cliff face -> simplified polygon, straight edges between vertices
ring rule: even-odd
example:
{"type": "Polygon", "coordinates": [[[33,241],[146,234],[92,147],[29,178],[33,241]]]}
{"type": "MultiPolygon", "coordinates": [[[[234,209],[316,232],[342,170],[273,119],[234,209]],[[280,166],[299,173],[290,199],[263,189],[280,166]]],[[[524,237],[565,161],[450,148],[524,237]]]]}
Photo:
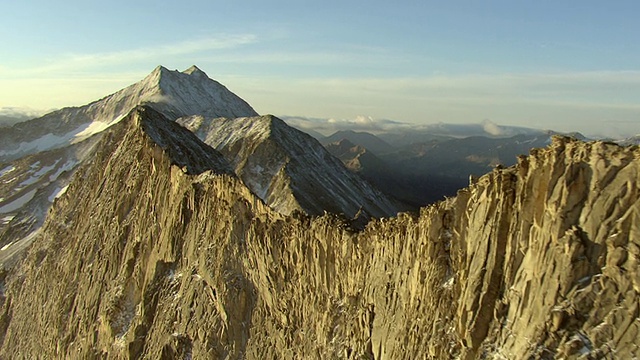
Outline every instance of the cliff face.
{"type": "Polygon", "coordinates": [[[287,217],[268,208],[215,160],[196,168],[191,162],[206,157],[217,158],[213,149],[195,153],[179,144],[186,140],[199,147],[196,136],[172,143],[152,135],[160,130],[143,110],[110,129],[99,145],[102,149],[92,162],[81,167],[66,193],[57,200],[24,261],[5,276],[0,327],[0,356],[7,358],[53,357],[58,358],[286,358],[416,359],[421,358],[545,358],[613,354],[623,359],[638,356],[640,271],[639,188],[640,150],[601,143],[582,143],[556,138],[551,146],[520,159],[515,167],[493,171],[455,197],[422,210],[419,215],[371,221],[362,232],[354,232],[346,222],[329,215],[312,219],[298,215],[287,217]]]}

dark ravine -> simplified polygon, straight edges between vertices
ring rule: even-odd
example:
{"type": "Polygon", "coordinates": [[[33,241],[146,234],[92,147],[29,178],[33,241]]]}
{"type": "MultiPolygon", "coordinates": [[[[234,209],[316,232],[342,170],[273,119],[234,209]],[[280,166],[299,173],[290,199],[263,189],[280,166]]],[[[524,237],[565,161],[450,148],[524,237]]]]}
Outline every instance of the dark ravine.
{"type": "Polygon", "coordinates": [[[297,213],[287,217],[268,208],[219,162],[217,153],[188,132],[180,133],[180,142],[151,111],[140,108],[106,132],[92,161],[81,166],[65,195],[56,200],[43,227],[22,263],[5,273],[0,316],[0,358],[199,358],[298,359],[304,358],[449,359],[601,358],[605,356],[627,359],[639,356],[640,242],[640,149],[599,142],[587,143],[556,137],[549,147],[520,158],[517,165],[489,173],[454,197],[421,210],[420,214],[371,221],[364,230],[355,233],[346,222],[332,215],[312,218],[297,213]]]}

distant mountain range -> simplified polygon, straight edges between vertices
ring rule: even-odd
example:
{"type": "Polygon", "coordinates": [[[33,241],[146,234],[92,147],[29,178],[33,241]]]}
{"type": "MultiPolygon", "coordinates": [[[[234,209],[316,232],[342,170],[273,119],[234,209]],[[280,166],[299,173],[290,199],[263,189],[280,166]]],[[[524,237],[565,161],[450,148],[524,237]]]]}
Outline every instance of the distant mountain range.
{"type": "MultiPolygon", "coordinates": [[[[528,154],[531,149],[547,146],[556,132],[516,127],[505,127],[485,122],[477,125],[450,125],[440,124],[412,130],[396,128],[387,132],[380,132],[376,134],[343,130],[319,139],[332,154],[342,160],[346,166],[373,183],[384,192],[411,205],[419,207],[456,194],[457,190],[467,185],[472,178],[485,174],[497,166],[510,166],[515,164],[518,156],[528,154]],[[493,131],[493,136],[486,131],[493,131]]],[[[584,141],[585,137],[578,133],[564,134],[584,141]]]]}

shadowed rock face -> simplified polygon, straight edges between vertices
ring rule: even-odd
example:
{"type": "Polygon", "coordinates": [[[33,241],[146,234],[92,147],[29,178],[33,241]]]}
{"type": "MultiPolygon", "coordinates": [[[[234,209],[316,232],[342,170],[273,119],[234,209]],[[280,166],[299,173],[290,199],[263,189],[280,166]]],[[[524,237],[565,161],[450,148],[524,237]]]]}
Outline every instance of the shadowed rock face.
{"type": "Polygon", "coordinates": [[[66,358],[339,358],[413,359],[422,358],[574,358],[587,353],[597,356],[614,353],[621,358],[637,357],[639,333],[640,247],[638,179],[640,150],[602,143],[582,143],[556,138],[550,147],[521,158],[516,166],[492,171],[453,198],[421,210],[419,215],[371,221],[361,233],[334,217],[285,216],[268,208],[219,162],[217,153],[188,132],[178,142],[149,111],[139,110],[106,132],[92,161],[82,166],[65,194],[58,199],[23,262],[5,275],[0,320],[0,356],[7,358],[33,357],[66,358]]]}

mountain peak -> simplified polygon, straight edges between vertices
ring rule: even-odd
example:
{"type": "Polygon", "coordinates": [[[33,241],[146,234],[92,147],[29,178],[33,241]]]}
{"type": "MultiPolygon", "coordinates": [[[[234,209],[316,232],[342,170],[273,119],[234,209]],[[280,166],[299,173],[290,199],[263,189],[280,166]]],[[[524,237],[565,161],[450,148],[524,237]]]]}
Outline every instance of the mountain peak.
{"type": "Polygon", "coordinates": [[[233,117],[256,116],[257,114],[248,103],[230,91],[223,85],[207,76],[205,72],[194,65],[183,71],[170,70],[163,66],[158,66],[146,77],[141,81],[111,96],[122,93],[122,97],[132,97],[136,99],[136,104],[149,104],[172,120],[185,116],[200,114],[212,117],[233,117]]]}
{"type": "Polygon", "coordinates": [[[308,135],[287,125],[284,121],[272,115],[238,118],[206,118],[202,116],[185,117],[177,120],[178,123],[195,133],[200,139],[223,154],[235,169],[236,173],[253,192],[275,210],[284,214],[290,214],[297,210],[312,215],[321,215],[326,211],[338,214],[342,213],[351,218],[362,210],[370,217],[383,217],[394,216],[398,211],[398,206],[378,190],[349,171],[339,160],[331,155],[319,142],[308,135]]]}
{"type": "Polygon", "coordinates": [[[135,126],[142,129],[151,139],[156,144],[161,147],[173,163],[184,169],[189,173],[196,174],[209,170],[218,173],[233,174],[228,163],[219,152],[200,141],[193,133],[174,122],[167,119],[160,113],[148,106],[138,106],[128,115],[133,121],[135,126]]]}
{"type": "Polygon", "coordinates": [[[152,75],[154,73],[158,73],[172,71],[167,68],[161,65],[159,65],[152,71],[152,75]]]}
{"type": "Polygon", "coordinates": [[[345,138],[326,145],[325,146],[335,157],[342,158],[338,154],[348,153],[352,152],[352,149],[362,146],[356,145],[349,140],[345,138]]]}
{"type": "Polygon", "coordinates": [[[192,65],[192,66],[182,72],[182,73],[191,75],[206,76],[208,79],[208,77],[205,72],[200,69],[195,65],[192,65]]]}
{"type": "Polygon", "coordinates": [[[150,85],[157,85],[162,77],[167,75],[172,71],[167,68],[161,65],[158,65],[152,72],[147,75],[144,79],[137,83],[137,84],[144,83],[150,85]]]}

